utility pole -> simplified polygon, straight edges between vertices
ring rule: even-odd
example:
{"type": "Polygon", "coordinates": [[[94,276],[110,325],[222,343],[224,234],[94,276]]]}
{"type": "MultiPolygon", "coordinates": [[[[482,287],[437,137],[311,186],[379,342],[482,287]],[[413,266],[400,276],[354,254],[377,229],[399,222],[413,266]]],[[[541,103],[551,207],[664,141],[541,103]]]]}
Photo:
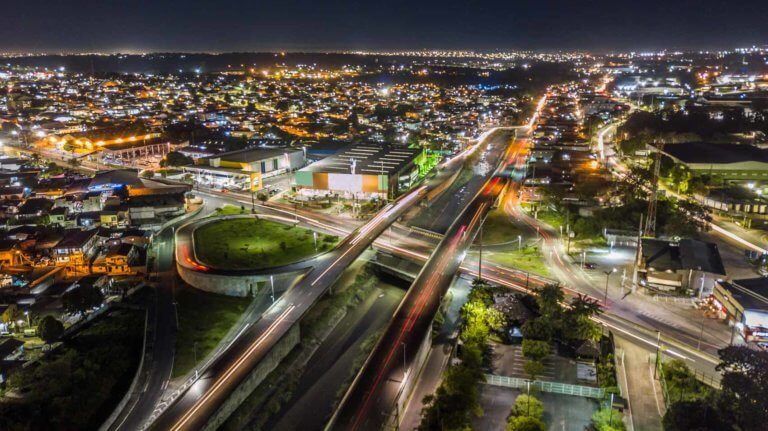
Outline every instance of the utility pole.
{"type": "Polygon", "coordinates": [[[483,229],[484,219],[483,222],[480,226],[480,230],[479,234],[480,238],[479,247],[478,273],[478,280],[482,282],[482,258],[483,236],[483,229]]]}
{"type": "Polygon", "coordinates": [[[645,235],[651,237],[655,237],[656,231],[656,222],[658,195],[658,185],[660,173],[661,160],[661,156],[664,146],[664,142],[660,142],[656,141],[654,146],[656,150],[654,160],[654,168],[651,187],[652,187],[651,196],[648,205],[648,217],[646,222],[645,235]]]}
{"type": "Polygon", "coordinates": [[[640,214],[640,219],[638,229],[637,242],[636,253],[633,271],[632,284],[632,291],[636,288],[638,281],[638,269],[641,262],[642,252],[642,242],[643,220],[643,214],[640,214]]]}

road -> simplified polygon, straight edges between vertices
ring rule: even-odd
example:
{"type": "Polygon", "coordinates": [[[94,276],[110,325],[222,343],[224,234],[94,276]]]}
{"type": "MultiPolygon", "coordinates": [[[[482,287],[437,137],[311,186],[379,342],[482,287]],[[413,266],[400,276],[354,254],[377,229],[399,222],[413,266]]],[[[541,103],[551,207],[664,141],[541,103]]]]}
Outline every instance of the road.
{"type": "Polygon", "coordinates": [[[504,170],[509,154],[515,161],[522,144],[520,140],[511,145],[493,145],[489,147],[488,159],[499,168],[489,172],[484,186],[457,217],[416,278],[376,346],[344,397],[340,406],[329,425],[331,429],[362,430],[381,429],[383,425],[394,419],[390,415],[404,390],[419,373],[414,363],[419,349],[431,329],[432,321],[449,286],[460,266],[485,216],[503,189],[506,179],[495,174],[504,170]]]}
{"type": "Polygon", "coordinates": [[[146,342],[152,345],[149,361],[144,363],[145,375],[142,381],[141,392],[128,403],[123,412],[114,423],[110,430],[134,430],[139,429],[155,408],[170,380],[173,366],[175,343],[176,326],[173,291],[177,280],[175,275],[174,254],[174,227],[168,227],[157,234],[152,242],[155,255],[155,274],[160,277],[155,285],[156,298],[151,311],[154,315],[154,327],[147,330],[147,335],[153,334],[152,339],[146,342]]]}
{"type": "Polygon", "coordinates": [[[429,191],[450,176],[456,160],[461,160],[485,143],[490,132],[466,153],[443,165],[441,172],[425,185],[418,187],[386,206],[365,224],[352,232],[332,251],[321,256],[297,284],[282,295],[256,322],[246,327],[241,335],[205,370],[200,374],[199,379],[186,388],[181,396],[153,422],[152,427],[159,430],[196,430],[202,428],[228,397],[282,338],[303,316],[338,278],[347,267],[390,225],[412,206],[419,202],[429,191]]]}

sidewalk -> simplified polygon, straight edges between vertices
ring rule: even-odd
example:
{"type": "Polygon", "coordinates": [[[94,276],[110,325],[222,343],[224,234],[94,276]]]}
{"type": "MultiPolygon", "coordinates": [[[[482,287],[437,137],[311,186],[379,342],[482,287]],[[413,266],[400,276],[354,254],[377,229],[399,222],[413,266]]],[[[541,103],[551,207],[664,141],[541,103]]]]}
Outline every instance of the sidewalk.
{"type": "MultiPolygon", "coordinates": [[[[624,349],[624,365],[617,367],[617,378],[627,399],[629,407],[629,413],[627,417],[628,429],[636,431],[658,431],[663,429],[661,422],[665,407],[662,392],[658,382],[653,377],[653,364],[649,363],[650,351],[640,347],[623,338],[616,336],[615,341],[617,349],[624,349]]],[[[617,358],[618,362],[622,358],[617,358]]]]}

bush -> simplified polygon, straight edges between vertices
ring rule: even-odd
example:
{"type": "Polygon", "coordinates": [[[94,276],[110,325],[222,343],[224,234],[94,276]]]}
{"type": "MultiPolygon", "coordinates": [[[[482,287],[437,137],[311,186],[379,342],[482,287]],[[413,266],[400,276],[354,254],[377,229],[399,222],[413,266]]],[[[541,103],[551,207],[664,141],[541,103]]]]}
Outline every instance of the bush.
{"type": "Polygon", "coordinates": [[[710,430],[721,430],[732,429],[732,427],[723,417],[719,409],[708,400],[700,399],[699,400],[676,402],[672,404],[663,417],[663,427],[665,431],[680,431],[697,430],[701,431],[710,430]]]}
{"type": "Polygon", "coordinates": [[[592,419],[592,426],[598,431],[623,431],[626,429],[623,421],[623,414],[619,411],[615,409],[603,408],[593,414],[592,419]]]}
{"type": "Polygon", "coordinates": [[[713,391],[706,385],[697,380],[695,376],[690,370],[687,365],[680,360],[670,360],[662,364],[665,383],[667,388],[668,402],[676,402],[686,400],[693,400],[705,398],[713,391]]]}
{"type": "Polygon", "coordinates": [[[547,342],[543,341],[535,340],[531,340],[525,339],[522,343],[522,353],[525,357],[535,361],[541,361],[545,357],[550,354],[550,346],[547,342]]]}
{"type": "Polygon", "coordinates": [[[523,367],[524,372],[528,375],[531,380],[536,380],[536,378],[542,374],[544,370],[544,366],[541,362],[533,360],[527,360],[523,367]]]}
{"type": "Polygon", "coordinates": [[[507,426],[507,431],[544,431],[546,428],[544,422],[540,419],[532,417],[524,416],[519,416],[515,417],[510,417],[507,426]]]}
{"type": "Polygon", "coordinates": [[[38,331],[40,338],[44,341],[49,344],[55,341],[60,337],[64,330],[63,324],[58,320],[52,316],[49,315],[44,317],[40,322],[38,327],[38,331]]]}
{"type": "Polygon", "coordinates": [[[543,417],[543,411],[544,411],[542,402],[533,396],[530,396],[526,394],[521,394],[516,399],[511,412],[511,416],[528,416],[540,419],[543,417]]]}

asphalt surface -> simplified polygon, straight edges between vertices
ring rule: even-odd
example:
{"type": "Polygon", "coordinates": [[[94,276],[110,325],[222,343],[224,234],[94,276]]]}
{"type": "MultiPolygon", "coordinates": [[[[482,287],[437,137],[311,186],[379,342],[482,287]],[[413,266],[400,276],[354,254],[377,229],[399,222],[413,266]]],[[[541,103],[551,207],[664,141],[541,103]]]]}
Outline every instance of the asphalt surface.
{"type": "Polygon", "coordinates": [[[377,288],[360,304],[350,311],[319,346],[315,354],[310,359],[306,370],[294,392],[296,395],[288,403],[288,407],[281,412],[278,418],[267,425],[266,429],[281,431],[301,430],[306,431],[322,430],[326,420],[333,412],[334,402],[343,382],[348,378],[353,371],[355,363],[360,354],[361,344],[378,331],[384,327],[403,297],[405,291],[393,286],[382,285],[377,288]]]}
{"type": "MultiPolygon", "coordinates": [[[[499,170],[488,169],[485,185],[457,217],[415,280],[381,338],[346,394],[330,425],[332,429],[359,430],[378,430],[392,419],[390,415],[404,387],[417,373],[414,362],[418,350],[431,328],[433,318],[481,224],[485,215],[490,209],[503,188],[506,179],[492,175],[499,170]]],[[[519,147],[520,143],[511,146],[504,142],[489,145],[487,158],[494,167],[507,162],[508,149],[519,147]]]]}
{"type": "Polygon", "coordinates": [[[244,328],[242,334],[204,371],[200,374],[199,379],[184,389],[183,393],[152,424],[152,429],[165,430],[194,430],[202,428],[229,396],[269,352],[272,348],[339,277],[344,270],[380,235],[407,210],[421,200],[430,189],[442,183],[456,167],[456,161],[464,159],[464,154],[443,165],[441,172],[426,185],[418,187],[385,207],[363,226],[356,229],[331,252],[317,258],[316,263],[295,286],[290,289],[265,312],[259,320],[244,328]]]}
{"type": "Polygon", "coordinates": [[[167,228],[157,234],[153,242],[156,255],[156,274],[160,277],[155,285],[156,299],[153,305],[154,313],[154,328],[149,329],[154,333],[153,339],[146,342],[152,344],[151,356],[144,366],[147,374],[143,380],[140,394],[129,402],[121,414],[110,429],[115,430],[135,430],[140,429],[146,418],[150,416],[168,383],[172,373],[175,345],[176,325],[173,292],[177,280],[175,275],[173,229],[167,228]]]}

